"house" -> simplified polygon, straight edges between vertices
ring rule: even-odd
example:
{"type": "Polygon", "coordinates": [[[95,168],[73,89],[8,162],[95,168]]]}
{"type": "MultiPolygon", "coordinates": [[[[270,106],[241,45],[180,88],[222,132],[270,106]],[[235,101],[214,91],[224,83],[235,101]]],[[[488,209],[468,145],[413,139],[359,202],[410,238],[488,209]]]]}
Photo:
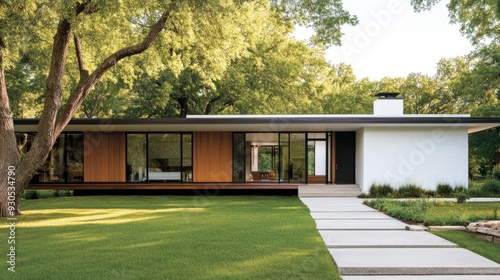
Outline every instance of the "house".
{"type": "MultiPolygon", "coordinates": [[[[34,189],[53,188],[86,190],[99,189],[197,189],[201,188],[256,189],[297,189],[298,185],[313,184],[356,184],[366,193],[373,183],[388,183],[396,187],[410,182],[428,189],[435,189],[438,183],[468,186],[468,134],[500,126],[500,118],[473,118],[468,115],[403,115],[403,100],[392,93],[381,93],[374,103],[374,115],[325,115],[193,116],[183,119],[75,119],[70,122],[55,144],[46,162],[38,171],[28,187],[34,189]]],[[[22,152],[27,151],[37,129],[38,119],[17,119],[14,126],[20,138],[28,137],[22,152]]]]}

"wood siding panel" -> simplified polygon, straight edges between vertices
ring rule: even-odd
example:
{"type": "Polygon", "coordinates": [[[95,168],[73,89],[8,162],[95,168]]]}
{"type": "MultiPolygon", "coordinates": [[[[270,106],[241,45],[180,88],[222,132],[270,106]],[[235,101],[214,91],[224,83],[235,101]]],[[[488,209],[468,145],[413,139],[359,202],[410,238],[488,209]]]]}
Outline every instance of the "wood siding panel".
{"type": "Polygon", "coordinates": [[[84,182],[126,182],[126,137],[125,133],[84,133],[84,147],[85,151],[84,156],[84,182]]]}
{"type": "Polygon", "coordinates": [[[232,182],[232,132],[193,132],[193,181],[206,183],[213,182],[232,182]]]}

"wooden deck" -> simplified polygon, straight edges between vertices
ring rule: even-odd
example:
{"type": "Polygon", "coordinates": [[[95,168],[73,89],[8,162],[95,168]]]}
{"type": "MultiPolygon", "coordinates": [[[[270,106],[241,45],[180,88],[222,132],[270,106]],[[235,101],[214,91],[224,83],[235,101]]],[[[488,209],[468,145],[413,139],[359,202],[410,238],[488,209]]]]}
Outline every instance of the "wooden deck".
{"type": "Polygon", "coordinates": [[[207,189],[236,190],[249,190],[253,189],[258,190],[298,190],[298,184],[248,183],[177,183],[179,184],[171,183],[65,183],[49,184],[45,183],[43,184],[32,184],[28,185],[27,189],[34,190],[116,190],[203,190],[207,189]]]}

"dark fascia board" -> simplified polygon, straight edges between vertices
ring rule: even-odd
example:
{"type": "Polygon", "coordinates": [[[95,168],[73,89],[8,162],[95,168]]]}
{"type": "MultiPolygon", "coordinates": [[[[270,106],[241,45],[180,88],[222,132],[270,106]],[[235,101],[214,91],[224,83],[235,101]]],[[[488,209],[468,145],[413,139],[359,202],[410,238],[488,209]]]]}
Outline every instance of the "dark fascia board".
{"type": "MultiPolygon", "coordinates": [[[[246,117],[222,117],[198,118],[194,117],[188,118],[151,118],[147,119],[143,118],[133,119],[102,119],[98,118],[88,119],[72,119],[68,125],[162,125],[182,125],[225,124],[267,124],[271,123],[294,124],[451,124],[500,124],[500,118],[478,118],[458,116],[428,117],[364,117],[356,116],[352,117],[346,116],[337,117],[325,116],[278,116],[246,117]]],[[[38,125],[40,119],[15,119],[14,124],[19,126],[28,125],[38,125]]]]}

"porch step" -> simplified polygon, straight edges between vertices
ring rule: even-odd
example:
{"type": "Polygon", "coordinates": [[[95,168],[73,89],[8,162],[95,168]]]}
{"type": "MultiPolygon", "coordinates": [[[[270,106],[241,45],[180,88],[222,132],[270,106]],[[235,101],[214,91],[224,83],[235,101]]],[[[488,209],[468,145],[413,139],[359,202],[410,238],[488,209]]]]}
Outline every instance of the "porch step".
{"type": "Polygon", "coordinates": [[[359,186],[354,184],[350,185],[303,185],[298,187],[298,193],[299,197],[357,197],[361,192],[359,186]]]}

